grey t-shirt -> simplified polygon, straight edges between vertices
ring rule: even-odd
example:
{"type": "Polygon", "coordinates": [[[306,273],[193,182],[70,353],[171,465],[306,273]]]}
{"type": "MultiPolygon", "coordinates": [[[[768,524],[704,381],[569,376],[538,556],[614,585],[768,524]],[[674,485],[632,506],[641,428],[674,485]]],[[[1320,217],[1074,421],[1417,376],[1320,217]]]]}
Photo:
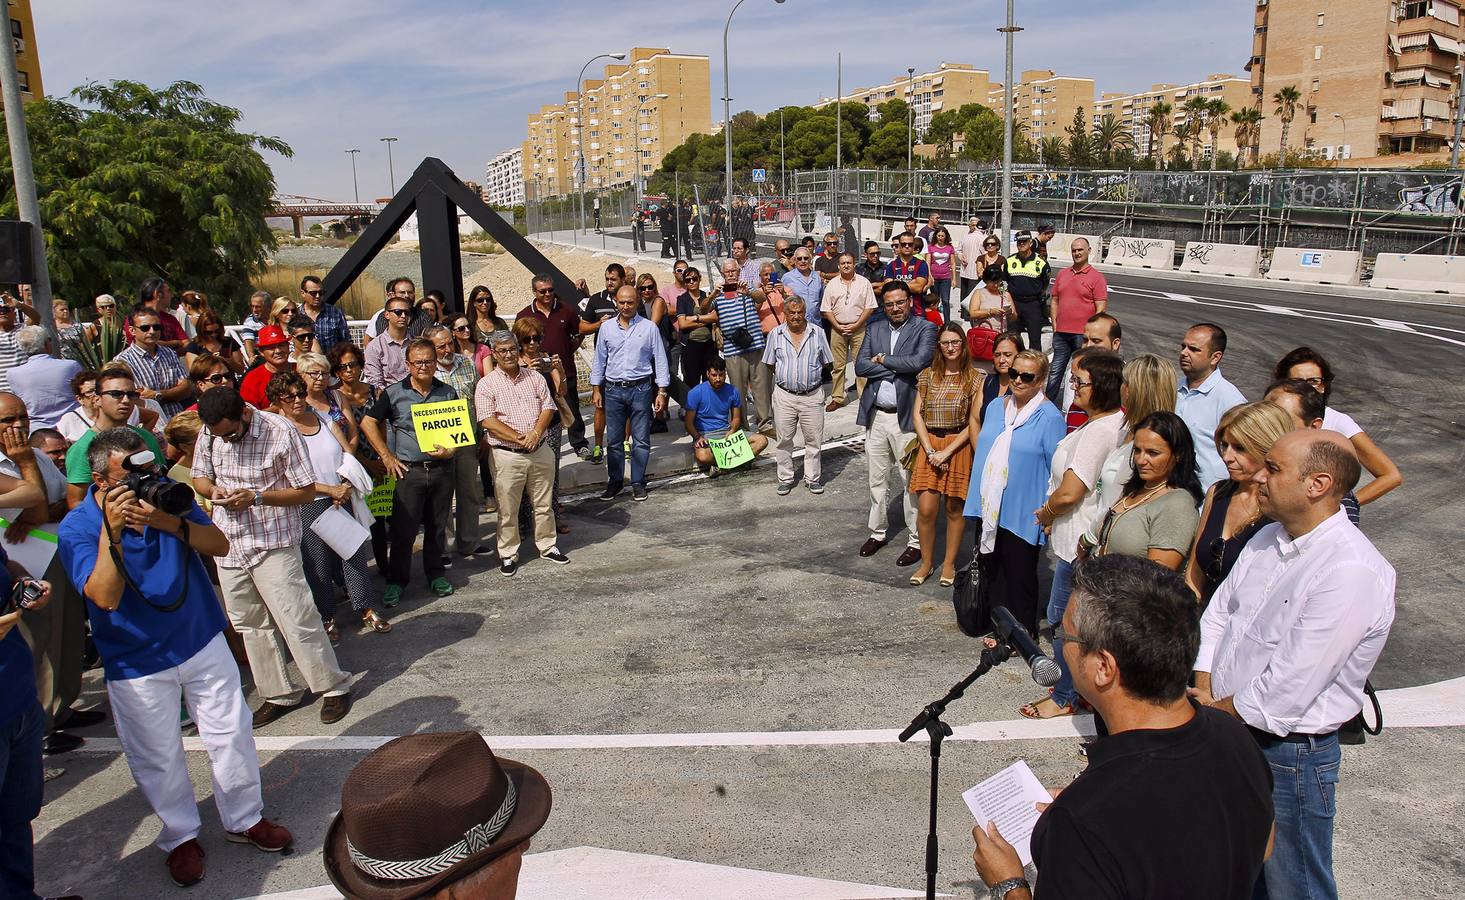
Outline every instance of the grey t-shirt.
{"type": "Polygon", "coordinates": [[[1189,554],[1199,518],[1198,509],[1191,494],[1183,489],[1174,489],[1150,501],[1117,516],[1110,525],[1105,546],[1105,553],[1129,555],[1144,558],[1150,549],[1173,550],[1185,556],[1189,554]]]}

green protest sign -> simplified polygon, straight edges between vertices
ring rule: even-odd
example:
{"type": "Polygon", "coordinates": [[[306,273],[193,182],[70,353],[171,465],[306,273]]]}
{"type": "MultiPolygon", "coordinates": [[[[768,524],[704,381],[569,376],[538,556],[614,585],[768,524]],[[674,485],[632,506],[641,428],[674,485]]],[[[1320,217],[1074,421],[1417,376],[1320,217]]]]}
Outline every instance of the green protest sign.
{"type": "Polygon", "coordinates": [[[395,484],[395,479],[389,478],[375,486],[367,496],[367,502],[369,510],[374,517],[379,518],[390,516],[393,510],[393,500],[395,484]]]}
{"type": "Polygon", "coordinates": [[[709,439],[708,444],[718,468],[725,470],[735,469],[753,461],[754,455],[745,432],[739,430],[722,439],[709,439]]]}

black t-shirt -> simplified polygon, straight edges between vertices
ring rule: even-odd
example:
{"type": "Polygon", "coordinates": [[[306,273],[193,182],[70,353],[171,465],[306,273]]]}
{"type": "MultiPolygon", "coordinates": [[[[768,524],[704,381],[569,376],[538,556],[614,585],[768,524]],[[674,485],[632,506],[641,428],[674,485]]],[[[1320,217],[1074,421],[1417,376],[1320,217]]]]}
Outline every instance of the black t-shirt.
{"type": "Polygon", "coordinates": [[[605,291],[600,291],[581,301],[580,308],[580,313],[582,320],[588,323],[596,323],[606,316],[614,316],[618,314],[614,297],[605,291]]]}
{"type": "Polygon", "coordinates": [[[838,275],[838,256],[831,258],[821,253],[814,257],[814,270],[822,274],[838,275]]]}
{"type": "Polygon", "coordinates": [[[1030,845],[1038,872],[1035,900],[1171,900],[1248,900],[1259,875],[1273,818],[1271,769],[1245,726],[1231,716],[1210,708],[1197,707],[1193,720],[1175,729],[1129,731],[1106,737],[1089,746],[1089,767],[1062,792],[1037,822],[1030,845]]]}

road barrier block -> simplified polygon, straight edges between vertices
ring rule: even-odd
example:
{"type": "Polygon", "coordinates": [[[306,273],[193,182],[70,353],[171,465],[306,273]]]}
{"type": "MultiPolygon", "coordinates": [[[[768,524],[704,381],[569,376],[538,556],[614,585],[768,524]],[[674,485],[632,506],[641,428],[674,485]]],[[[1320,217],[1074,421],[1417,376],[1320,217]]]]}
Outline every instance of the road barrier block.
{"type": "Polygon", "coordinates": [[[1070,244],[1074,239],[1082,238],[1088,241],[1090,248],[1090,262],[1099,261],[1102,257],[1102,239],[1095,235],[1060,233],[1055,233],[1052,239],[1047,244],[1048,257],[1050,261],[1065,263],[1072,263],[1070,244]]]}
{"type": "Polygon", "coordinates": [[[1112,238],[1109,243],[1107,255],[1104,259],[1105,264],[1120,266],[1170,270],[1174,268],[1174,252],[1175,244],[1174,240],[1120,236],[1112,238]]]}
{"type": "Polygon", "coordinates": [[[1376,257],[1371,286],[1384,289],[1453,294],[1465,294],[1465,256],[1380,253],[1376,257]]]}
{"type": "Polygon", "coordinates": [[[1306,248],[1276,247],[1273,252],[1271,265],[1266,275],[1266,279],[1321,284],[1356,285],[1360,283],[1362,253],[1357,251],[1330,250],[1306,248]]]}
{"type": "Polygon", "coordinates": [[[1181,271],[1205,274],[1213,274],[1237,277],[1258,277],[1261,248],[1243,245],[1193,241],[1186,243],[1179,267],[1181,271]]]}

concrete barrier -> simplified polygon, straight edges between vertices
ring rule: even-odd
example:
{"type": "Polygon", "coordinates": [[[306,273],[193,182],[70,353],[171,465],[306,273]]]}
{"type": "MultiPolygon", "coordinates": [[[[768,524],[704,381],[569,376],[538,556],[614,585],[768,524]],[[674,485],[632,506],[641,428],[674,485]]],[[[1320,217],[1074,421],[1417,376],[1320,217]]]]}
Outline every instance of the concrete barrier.
{"type": "Polygon", "coordinates": [[[1260,248],[1242,245],[1207,242],[1188,242],[1185,246],[1179,267],[1180,271],[1205,274],[1214,274],[1237,277],[1258,277],[1260,256],[1260,248]]]}
{"type": "Polygon", "coordinates": [[[1088,241],[1090,248],[1090,263],[1102,259],[1102,239],[1096,235],[1060,233],[1055,233],[1047,246],[1049,260],[1066,264],[1072,262],[1070,247],[1072,240],[1081,237],[1088,241]]]}
{"type": "Polygon", "coordinates": [[[1465,256],[1380,253],[1376,257],[1371,286],[1377,288],[1434,293],[1465,294],[1465,256]]]}
{"type": "Polygon", "coordinates": [[[1359,285],[1362,253],[1358,251],[1329,250],[1305,248],[1278,247],[1273,250],[1271,265],[1266,275],[1266,279],[1318,284],[1359,285]]]}
{"type": "Polygon", "coordinates": [[[1120,236],[1110,240],[1104,263],[1110,265],[1169,270],[1174,269],[1174,252],[1175,242],[1171,240],[1120,236]]]}

